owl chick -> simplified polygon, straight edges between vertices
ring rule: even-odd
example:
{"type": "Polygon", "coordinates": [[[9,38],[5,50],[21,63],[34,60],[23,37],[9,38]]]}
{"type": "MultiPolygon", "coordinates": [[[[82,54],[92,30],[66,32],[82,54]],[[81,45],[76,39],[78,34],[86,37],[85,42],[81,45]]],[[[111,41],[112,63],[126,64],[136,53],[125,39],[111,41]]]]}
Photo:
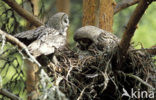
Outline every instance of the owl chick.
{"type": "Polygon", "coordinates": [[[58,34],[58,32],[62,34],[66,35],[66,30],[68,29],[69,23],[68,15],[62,12],[60,12],[55,14],[47,21],[46,25],[43,25],[35,29],[19,33],[14,36],[19,39],[21,41],[27,45],[28,45],[33,42],[33,41],[42,37],[42,35],[47,34],[48,30],[50,32],[48,33],[54,34],[58,34]]]}
{"type": "Polygon", "coordinates": [[[81,50],[88,50],[89,48],[90,47],[94,45],[95,48],[96,46],[98,50],[103,51],[108,51],[114,48],[118,44],[119,40],[115,35],[111,33],[106,31],[94,26],[85,26],[83,27],[78,29],[74,34],[74,39],[77,43],[78,41],[79,46],[81,50]]]}

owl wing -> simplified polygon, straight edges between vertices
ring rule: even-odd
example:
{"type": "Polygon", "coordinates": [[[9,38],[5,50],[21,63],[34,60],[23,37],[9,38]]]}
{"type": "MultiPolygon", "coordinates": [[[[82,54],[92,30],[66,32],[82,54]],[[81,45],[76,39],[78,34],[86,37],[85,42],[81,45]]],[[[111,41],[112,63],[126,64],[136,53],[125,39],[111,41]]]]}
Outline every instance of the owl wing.
{"type": "Polygon", "coordinates": [[[54,53],[56,49],[58,49],[65,45],[66,41],[66,37],[62,35],[60,35],[58,31],[53,29],[49,30],[51,29],[46,29],[50,31],[46,31],[46,33],[44,29],[44,35],[43,33],[36,41],[35,41],[28,46],[28,48],[30,52],[30,54],[31,52],[33,56],[37,57],[41,55],[48,55],[54,53]]]}
{"type": "Polygon", "coordinates": [[[47,26],[41,26],[35,29],[30,30],[23,32],[19,33],[15,35],[14,36],[27,45],[28,45],[39,37],[40,33],[41,35],[44,29],[45,31],[46,27],[47,26]]]}
{"type": "Polygon", "coordinates": [[[118,45],[119,39],[118,37],[111,33],[106,31],[104,31],[98,36],[96,46],[97,44],[98,49],[107,51],[112,49],[118,45]]]}

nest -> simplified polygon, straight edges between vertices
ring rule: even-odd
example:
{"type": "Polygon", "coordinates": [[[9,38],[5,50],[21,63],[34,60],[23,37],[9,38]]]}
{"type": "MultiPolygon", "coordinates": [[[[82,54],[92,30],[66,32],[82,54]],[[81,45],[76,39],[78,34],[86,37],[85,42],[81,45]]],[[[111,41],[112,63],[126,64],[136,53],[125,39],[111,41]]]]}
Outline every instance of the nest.
{"type": "Polygon", "coordinates": [[[124,100],[129,98],[130,97],[122,96],[123,92],[123,90],[125,90],[129,93],[131,93],[131,89],[138,91],[149,91],[153,91],[154,87],[155,87],[154,78],[155,74],[154,69],[155,71],[155,65],[154,60],[153,60],[151,55],[150,55],[145,51],[129,50],[124,60],[124,63],[118,69],[118,66],[120,62],[120,56],[118,51],[118,47],[112,50],[114,51],[107,52],[103,52],[96,50],[88,50],[88,52],[82,53],[70,50],[71,49],[66,48],[63,50],[57,52],[57,57],[59,60],[61,67],[61,72],[59,72],[53,69],[51,75],[56,81],[58,77],[63,77],[62,81],[59,84],[59,88],[66,96],[68,98],[71,100],[101,100],[104,98],[108,100],[119,100],[123,99],[124,100]]]}

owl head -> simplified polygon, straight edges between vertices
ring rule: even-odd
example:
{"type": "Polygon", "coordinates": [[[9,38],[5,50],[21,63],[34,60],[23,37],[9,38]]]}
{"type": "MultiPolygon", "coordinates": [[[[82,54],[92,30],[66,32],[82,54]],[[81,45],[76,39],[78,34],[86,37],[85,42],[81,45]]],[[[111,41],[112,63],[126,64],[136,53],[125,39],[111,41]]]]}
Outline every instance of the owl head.
{"type": "Polygon", "coordinates": [[[58,12],[60,13],[57,13],[50,18],[47,23],[47,26],[50,27],[51,27],[59,31],[61,34],[66,35],[66,32],[69,26],[69,22],[68,15],[67,14],[63,12],[58,12]]]}
{"type": "Polygon", "coordinates": [[[78,41],[78,46],[79,46],[81,50],[85,50],[89,48],[88,47],[92,45],[92,44],[97,42],[97,39],[99,35],[103,32],[103,30],[97,27],[93,26],[85,26],[81,28],[80,28],[77,30],[76,31],[74,34],[74,39],[77,43],[78,41]]]}

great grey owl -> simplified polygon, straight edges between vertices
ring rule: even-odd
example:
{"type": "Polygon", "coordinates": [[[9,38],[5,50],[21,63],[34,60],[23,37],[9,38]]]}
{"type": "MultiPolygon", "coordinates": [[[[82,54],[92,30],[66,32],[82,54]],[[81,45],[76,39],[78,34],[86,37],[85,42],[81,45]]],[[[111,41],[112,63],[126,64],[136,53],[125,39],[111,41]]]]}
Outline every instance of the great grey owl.
{"type": "Polygon", "coordinates": [[[108,51],[112,49],[116,46],[117,46],[117,45],[119,41],[118,37],[117,37],[113,34],[97,27],[93,26],[85,26],[83,27],[78,29],[74,34],[74,39],[77,43],[78,41],[79,46],[81,50],[86,50],[92,46],[94,45],[95,48],[96,46],[98,50],[103,51],[108,51]]]}
{"type": "Polygon", "coordinates": [[[41,55],[46,55],[53,54],[57,48],[61,49],[60,48],[65,45],[66,41],[66,37],[67,33],[66,32],[68,28],[69,24],[69,22],[68,15],[62,12],[60,12],[51,17],[49,21],[48,21],[46,26],[41,26],[36,29],[20,33],[16,35],[15,36],[21,40],[21,39],[32,40],[36,39],[32,43],[28,45],[28,48],[30,52],[35,57],[37,57],[41,55]]]}
{"type": "Polygon", "coordinates": [[[67,28],[68,30],[69,22],[68,15],[62,12],[58,12],[60,13],[57,13],[50,17],[46,24],[39,27],[35,29],[30,30],[16,34],[15,37],[19,39],[21,41],[27,45],[28,45],[34,41],[34,40],[38,39],[48,32],[48,30],[50,34],[56,34],[54,33],[58,31],[60,33],[65,35],[66,33],[67,28]],[[54,29],[56,30],[53,30],[54,29]]]}

